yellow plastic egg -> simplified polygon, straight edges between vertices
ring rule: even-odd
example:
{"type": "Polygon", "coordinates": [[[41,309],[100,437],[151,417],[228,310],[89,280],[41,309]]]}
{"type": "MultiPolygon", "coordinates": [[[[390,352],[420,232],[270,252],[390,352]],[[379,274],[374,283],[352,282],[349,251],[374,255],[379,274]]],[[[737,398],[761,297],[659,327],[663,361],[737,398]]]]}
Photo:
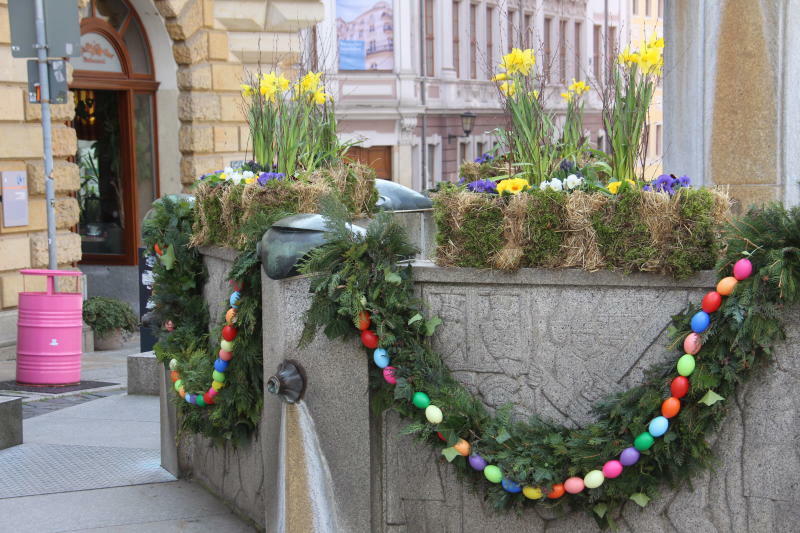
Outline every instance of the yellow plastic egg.
{"type": "Polygon", "coordinates": [[[544,496],[540,488],[536,487],[528,486],[524,486],[522,491],[524,496],[529,499],[535,500],[540,499],[544,496]]]}
{"type": "Polygon", "coordinates": [[[213,381],[211,386],[212,386],[213,389],[219,391],[224,385],[224,383],[216,381],[213,381]]]}

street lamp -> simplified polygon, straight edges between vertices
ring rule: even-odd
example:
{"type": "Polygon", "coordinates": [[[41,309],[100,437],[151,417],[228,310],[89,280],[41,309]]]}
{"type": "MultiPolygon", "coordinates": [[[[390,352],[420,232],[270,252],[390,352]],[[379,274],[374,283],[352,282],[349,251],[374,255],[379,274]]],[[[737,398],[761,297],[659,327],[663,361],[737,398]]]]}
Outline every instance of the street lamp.
{"type": "Polygon", "coordinates": [[[448,142],[452,142],[454,138],[455,139],[461,137],[469,137],[471,133],[475,123],[476,115],[470,111],[466,111],[460,115],[462,128],[464,135],[462,136],[451,134],[448,135],[448,142]]]}

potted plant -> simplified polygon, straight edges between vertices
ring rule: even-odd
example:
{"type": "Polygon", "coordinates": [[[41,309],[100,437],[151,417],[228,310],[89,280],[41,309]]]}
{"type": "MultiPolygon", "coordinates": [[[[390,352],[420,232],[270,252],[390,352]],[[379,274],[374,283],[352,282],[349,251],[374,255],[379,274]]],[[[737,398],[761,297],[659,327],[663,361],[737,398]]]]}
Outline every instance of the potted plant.
{"type": "Polygon", "coordinates": [[[92,328],[94,335],[94,342],[95,350],[113,350],[121,348],[125,333],[133,333],[139,327],[139,322],[134,312],[129,304],[113,298],[101,297],[91,297],[83,303],[83,321],[92,328]]]}

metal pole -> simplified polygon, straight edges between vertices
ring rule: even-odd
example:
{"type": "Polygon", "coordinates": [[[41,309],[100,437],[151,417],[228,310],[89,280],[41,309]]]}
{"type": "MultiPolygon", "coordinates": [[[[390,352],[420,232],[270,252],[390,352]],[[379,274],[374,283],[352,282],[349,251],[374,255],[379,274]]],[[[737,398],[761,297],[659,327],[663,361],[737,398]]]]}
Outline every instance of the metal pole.
{"type": "Polygon", "coordinates": [[[426,47],[425,4],[425,0],[420,0],[419,4],[420,14],[419,12],[420,52],[420,67],[421,71],[420,76],[420,101],[423,109],[421,120],[421,142],[420,144],[421,178],[422,192],[428,188],[428,165],[431,163],[427,161],[427,142],[426,137],[427,133],[426,108],[426,78],[427,72],[426,47]]]}
{"type": "Polygon", "coordinates": [[[54,185],[52,175],[53,168],[49,78],[48,67],[48,58],[44,14],[44,0],[35,0],[35,8],[36,16],[35,21],[37,44],[36,43],[42,112],[41,116],[43,136],[45,185],[48,237],[48,269],[57,269],[55,205],[54,185]]]}

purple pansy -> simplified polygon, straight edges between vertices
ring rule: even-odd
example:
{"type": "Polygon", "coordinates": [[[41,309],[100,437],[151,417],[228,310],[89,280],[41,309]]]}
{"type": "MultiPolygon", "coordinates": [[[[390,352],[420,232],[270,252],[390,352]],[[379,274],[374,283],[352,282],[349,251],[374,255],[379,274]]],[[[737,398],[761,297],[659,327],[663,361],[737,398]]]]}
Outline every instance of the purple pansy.
{"type": "Polygon", "coordinates": [[[261,186],[265,186],[268,181],[275,180],[281,180],[285,178],[285,174],[278,172],[264,172],[260,174],[258,180],[257,178],[257,183],[261,186]]]}
{"type": "Polygon", "coordinates": [[[494,158],[491,154],[487,153],[484,153],[479,157],[473,160],[476,163],[482,164],[493,160],[494,158]]]}
{"type": "Polygon", "coordinates": [[[493,180],[487,179],[480,179],[467,184],[467,189],[472,192],[497,194],[497,184],[493,180]]]}
{"type": "Polygon", "coordinates": [[[681,187],[691,187],[691,181],[689,177],[684,175],[676,179],[677,184],[681,187]]]}
{"type": "Polygon", "coordinates": [[[652,187],[654,191],[662,192],[666,192],[673,195],[675,191],[673,187],[674,187],[675,180],[671,176],[667,174],[661,174],[657,179],[652,182],[652,187]]]}

